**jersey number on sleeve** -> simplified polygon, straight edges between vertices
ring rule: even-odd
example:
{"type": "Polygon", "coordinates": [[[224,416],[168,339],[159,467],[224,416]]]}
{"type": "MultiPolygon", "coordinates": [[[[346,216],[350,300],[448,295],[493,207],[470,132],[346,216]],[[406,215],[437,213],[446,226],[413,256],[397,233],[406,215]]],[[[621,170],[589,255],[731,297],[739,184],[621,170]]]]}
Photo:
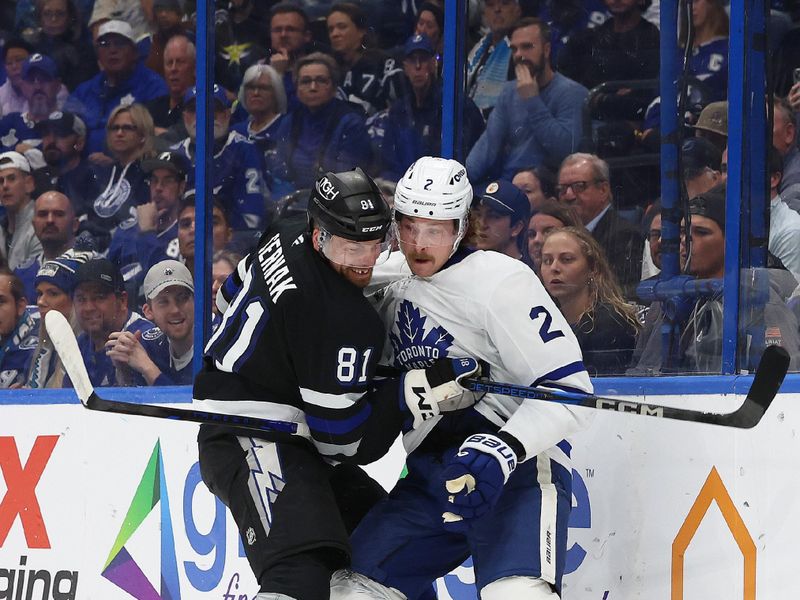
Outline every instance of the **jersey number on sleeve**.
{"type": "Polygon", "coordinates": [[[338,381],[343,384],[365,383],[367,380],[367,370],[369,362],[373,349],[369,348],[360,353],[355,348],[349,347],[341,347],[338,353],[337,375],[338,381]]]}
{"type": "Polygon", "coordinates": [[[546,343],[552,340],[560,337],[564,337],[564,333],[560,330],[556,329],[551,330],[550,328],[552,324],[552,317],[546,308],[542,306],[537,306],[532,308],[530,314],[530,318],[535,321],[541,314],[544,314],[544,320],[539,330],[539,334],[543,342],[546,343]]]}

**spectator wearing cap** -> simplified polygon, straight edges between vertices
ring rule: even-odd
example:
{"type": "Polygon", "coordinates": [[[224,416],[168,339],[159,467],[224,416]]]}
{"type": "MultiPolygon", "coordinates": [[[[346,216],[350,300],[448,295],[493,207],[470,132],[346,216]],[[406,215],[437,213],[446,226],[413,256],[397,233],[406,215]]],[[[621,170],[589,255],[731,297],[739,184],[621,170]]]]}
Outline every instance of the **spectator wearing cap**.
{"type": "Polygon", "coordinates": [[[77,251],[70,249],[62,255],[47,261],[39,268],[35,278],[35,297],[40,317],[38,344],[31,363],[25,387],[37,389],[46,388],[62,388],[65,372],[60,358],[55,350],[44,325],[44,317],[51,309],[61,313],[68,319],[76,336],[80,334],[74,311],[72,296],[76,282],[76,271],[78,266],[93,258],[93,253],[86,251],[77,251]]]}
{"type": "Polygon", "coordinates": [[[727,146],[728,130],[728,101],[717,101],[706,105],[702,110],[694,127],[696,137],[704,138],[711,142],[721,151],[727,146]]]}
{"type": "Polygon", "coordinates": [[[107,344],[108,353],[118,370],[118,381],[124,381],[126,371],[133,376],[127,384],[156,386],[167,385],[190,385],[193,380],[192,368],[194,312],[194,288],[192,275],[184,264],[174,260],[166,260],[153,265],[148,271],[144,281],[144,291],[146,299],[143,309],[145,316],[156,324],[156,328],[142,333],[122,332],[112,333],[107,344]]]}
{"type": "Polygon", "coordinates": [[[50,114],[47,119],[36,124],[36,132],[41,140],[40,146],[45,166],[33,172],[37,189],[60,191],[68,197],[79,215],[86,214],[89,192],[94,180],[90,165],[83,155],[86,142],[86,127],[82,119],[74,113],[57,111],[50,114]]]}
{"type": "Polygon", "coordinates": [[[685,139],[681,148],[681,153],[683,173],[683,179],[686,190],[687,196],[690,199],[710,189],[721,182],[722,176],[721,169],[722,153],[707,139],[694,137],[685,139]]]}
{"type": "Polygon", "coordinates": [[[159,136],[156,143],[159,151],[185,138],[187,134],[183,121],[184,96],[195,84],[196,47],[193,40],[185,34],[176,34],[167,41],[163,53],[163,71],[168,90],[168,94],[159,97],[145,104],[153,118],[156,136],[159,136]]]}
{"type": "Polygon", "coordinates": [[[473,229],[473,242],[478,250],[493,250],[521,260],[526,256],[522,245],[527,243],[527,228],[530,217],[530,204],[524,193],[509,181],[500,180],[490,183],[481,191],[473,209],[475,213],[471,224],[473,229]]]}
{"type": "Polygon", "coordinates": [[[33,303],[36,299],[35,280],[41,266],[46,262],[55,259],[71,249],[74,245],[79,223],[70,200],[64,194],[54,191],[44,192],[34,201],[34,211],[32,220],[34,232],[42,247],[42,252],[31,257],[14,270],[22,280],[27,298],[33,303]]]}
{"type": "MultiPolygon", "coordinates": [[[[485,0],[483,4],[483,21],[489,30],[472,48],[467,58],[466,88],[469,96],[484,114],[488,114],[498,101],[508,80],[513,62],[509,39],[510,32],[523,14],[518,0],[485,0]]],[[[470,173],[470,178],[474,180],[475,176],[470,173]]],[[[549,40],[549,29],[547,33],[549,40]]]]}
{"type": "MultiPolygon", "coordinates": [[[[189,190],[182,201],[178,217],[178,240],[180,257],[190,271],[194,273],[195,241],[195,195],[194,190],[189,190]]],[[[232,239],[232,230],[225,212],[221,205],[215,199],[212,209],[212,251],[216,252],[225,249],[232,239]]]]}
{"type": "Polygon", "coordinates": [[[0,154],[0,201],[6,212],[5,216],[0,220],[0,246],[6,259],[9,270],[14,270],[31,258],[41,253],[42,247],[35,233],[32,221],[34,208],[31,196],[34,189],[34,183],[29,162],[23,155],[13,151],[0,154]]]}
{"type": "Polygon", "coordinates": [[[800,151],[797,144],[797,117],[786,100],[776,96],[774,102],[772,142],[773,147],[778,151],[782,160],[782,176],[779,187],[779,191],[784,202],[796,211],[800,211],[800,151]]]}
{"type": "Polygon", "coordinates": [[[128,297],[121,274],[116,266],[107,259],[97,258],[80,265],[76,272],[76,284],[73,294],[73,301],[78,324],[83,331],[78,337],[78,345],[93,386],[108,386],[117,384],[115,368],[105,348],[111,334],[119,331],[142,332],[150,330],[155,326],[136,312],[130,311],[128,307],[128,297]]]}
{"type": "MultiPolygon", "coordinates": [[[[406,42],[403,52],[403,71],[408,84],[404,95],[392,103],[382,127],[371,127],[369,131],[384,131],[383,139],[377,144],[381,149],[375,154],[382,159],[381,177],[393,181],[399,180],[409,165],[422,156],[440,156],[443,99],[442,84],[437,75],[437,61],[434,48],[427,36],[415,33],[406,42]]],[[[463,109],[463,127],[462,132],[464,147],[471,148],[483,131],[484,123],[482,116],[472,100],[466,97],[463,109]]]]}
{"type": "Polygon", "coordinates": [[[635,298],[635,287],[640,279],[644,239],[638,228],[620,216],[612,204],[609,167],[606,162],[595,155],[580,153],[576,153],[567,157],[562,163],[558,174],[556,190],[560,202],[575,208],[582,223],[592,234],[603,249],[606,256],[614,258],[611,265],[626,298],[635,298]]]}
{"type": "Polygon", "coordinates": [[[36,124],[48,118],[49,114],[60,107],[57,96],[62,86],[55,62],[49,57],[38,54],[31,54],[23,65],[21,87],[26,100],[27,111],[7,115],[0,120],[0,151],[14,150],[25,155],[34,169],[45,165],[39,148],[40,141],[35,129],[36,124]]]}
{"type": "Polygon", "coordinates": [[[339,68],[333,58],[320,52],[315,52],[299,59],[295,65],[295,81],[297,85],[299,106],[289,112],[282,120],[277,134],[279,151],[268,160],[268,167],[277,183],[273,195],[277,198],[300,189],[311,188],[319,170],[337,172],[370,165],[372,158],[370,140],[363,115],[355,106],[336,97],[336,90],[340,80],[339,68]]]}
{"type": "MultiPolygon", "coordinates": [[[[214,83],[212,91],[214,102],[214,125],[213,166],[210,171],[214,190],[222,190],[222,194],[226,199],[226,210],[230,216],[232,226],[237,230],[260,229],[264,224],[269,193],[264,180],[265,162],[257,147],[243,135],[230,129],[231,114],[230,103],[224,90],[214,83]]],[[[195,157],[196,123],[196,88],[192,87],[185,95],[183,119],[189,136],[170,149],[181,154],[194,163],[195,157]]],[[[190,169],[187,187],[194,188],[194,169],[190,169]]]]}
{"type": "Polygon", "coordinates": [[[102,151],[106,124],[111,113],[117,106],[152,100],[167,93],[167,87],[162,78],[139,62],[136,41],[131,25],[121,20],[111,20],[100,25],[96,42],[96,50],[100,67],[100,73],[79,85],[74,91],[65,104],[66,109],[82,115],[88,128],[88,152],[102,151]]]}
{"type": "MultiPolygon", "coordinates": [[[[81,11],[74,0],[36,0],[36,15],[39,26],[32,37],[33,51],[51,57],[56,63],[63,82],[68,90],[74,89],[77,85],[98,73],[97,59],[93,48],[91,36],[82,17],[81,11]]],[[[87,0],[81,0],[84,5],[87,0]]]]}
{"type": "Polygon", "coordinates": [[[98,35],[98,29],[105,23],[115,20],[129,24],[131,38],[137,43],[146,38],[151,29],[150,23],[153,18],[152,11],[148,6],[148,2],[124,0],[93,0],[88,21],[88,25],[96,42],[98,35]]]}
{"type": "Polygon", "coordinates": [[[149,190],[145,174],[142,168],[142,160],[151,156],[153,152],[153,123],[149,113],[143,105],[136,103],[129,105],[121,105],[112,110],[107,127],[107,143],[111,156],[100,153],[90,155],[89,160],[94,163],[91,170],[94,179],[87,194],[86,216],[82,223],[82,229],[91,233],[95,239],[96,250],[103,252],[108,248],[114,227],[125,229],[133,227],[137,221],[136,207],[149,201],[149,190]]]}
{"type": "Polygon", "coordinates": [[[22,69],[25,61],[33,52],[31,45],[27,42],[19,38],[7,39],[2,49],[2,55],[7,80],[0,87],[0,116],[15,113],[25,112],[27,108],[21,85],[22,79],[22,69]]]}
{"type": "Polygon", "coordinates": [[[543,164],[555,166],[577,148],[582,134],[582,110],[588,91],[581,85],[554,71],[549,63],[550,35],[547,24],[535,18],[524,18],[515,25],[510,34],[510,45],[517,81],[506,82],[487,123],[486,130],[469,153],[465,164],[471,180],[478,182],[499,178],[511,180],[519,168],[543,164]]]}
{"type": "Polygon", "coordinates": [[[120,268],[130,297],[139,298],[144,276],[152,265],[163,260],[180,258],[178,243],[178,214],[181,200],[185,191],[187,178],[192,166],[186,157],[174,152],[164,152],[153,158],[143,161],[142,167],[149,184],[149,201],[136,207],[138,218],[138,225],[125,229],[119,228],[114,232],[107,257],[120,268]]]}
{"type": "Polygon", "coordinates": [[[13,274],[4,268],[0,270],[0,349],[0,388],[20,387],[24,383],[28,368],[38,342],[36,323],[26,309],[27,302],[21,281],[13,274]]]}
{"type": "Polygon", "coordinates": [[[144,62],[146,67],[164,77],[166,76],[164,56],[166,44],[174,35],[194,35],[184,20],[185,12],[179,0],[153,0],[152,4],[154,31],[146,39],[145,45],[149,46],[144,62]]]}

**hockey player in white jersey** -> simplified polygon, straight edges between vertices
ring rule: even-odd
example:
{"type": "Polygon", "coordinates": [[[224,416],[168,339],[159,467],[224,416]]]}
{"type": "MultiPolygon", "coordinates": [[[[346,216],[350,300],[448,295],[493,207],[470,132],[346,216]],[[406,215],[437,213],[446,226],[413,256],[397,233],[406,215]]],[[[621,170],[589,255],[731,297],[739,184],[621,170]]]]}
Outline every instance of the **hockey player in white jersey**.
{"type": "MultiPolygon", "coordinates": [[[[405,434],[408,473],[382,502],[373,507],[350,538],[353,548],[352,572],[338,571],[332,580],[331,600],[362,599],[416,600],[430,594],[432,583],[472,555],[477,587],[483,600],[542,600],[559,598],[566,551],[567,525],[571,502],[570,443],[564,439],[586,425],[583,414],[566,406],[488,394],[471,408],[438,416],[405,434]]],[[[452,160],[424,156],[409,168],[395,190],[394,221],[402,255],[391,278],[397,279],[377,294],[379,311],[389,332],[383,360],[407,371],[447,356],[474,356],[488,364],[491,379],[588,393],[593,390],[574,334],[534,273],[525,264],[497,252],[471,251],[459,245],[467,227],[472,192],[464,167],[452,160]]]]}

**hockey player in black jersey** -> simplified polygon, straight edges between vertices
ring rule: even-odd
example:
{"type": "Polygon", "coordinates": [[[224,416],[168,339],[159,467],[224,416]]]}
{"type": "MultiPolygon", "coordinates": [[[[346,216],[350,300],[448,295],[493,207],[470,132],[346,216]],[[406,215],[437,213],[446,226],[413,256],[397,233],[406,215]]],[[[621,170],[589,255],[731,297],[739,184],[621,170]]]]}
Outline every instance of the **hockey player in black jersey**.
{"type": "Polygon", "coordinates": [[[213,409],[214,404],[236,402],[243,412],[273,420],[275,432],[252,432],[252,436],[221,426],[202,426],[198,440],[202,476],[210,490],[229,507],[237,523],[248,559],[261,588],[256,600],[328,600],[330,573],[350,564],[348,533],[358,516],[348,502],[373,490],[371,481],[356,465],[379,459],[388,449],[404,424],[418,425],[441,412],[469,405],[473,400],[457,382],[478,370],[474,359],[447,359],[395,379],[373,382],[375,368],[386,336],[382,322],[361,291],[370,281],[373,266],[388,254],[391,212],[374,182],[359,169],[341,174],[328,173],[318,179],[309,202],[308,218],[280,220],[264,233],[255,251],[241,263],[232,277],[241,282],[206,350],[205,365],[195,380],[194,397],[213,409]]]}

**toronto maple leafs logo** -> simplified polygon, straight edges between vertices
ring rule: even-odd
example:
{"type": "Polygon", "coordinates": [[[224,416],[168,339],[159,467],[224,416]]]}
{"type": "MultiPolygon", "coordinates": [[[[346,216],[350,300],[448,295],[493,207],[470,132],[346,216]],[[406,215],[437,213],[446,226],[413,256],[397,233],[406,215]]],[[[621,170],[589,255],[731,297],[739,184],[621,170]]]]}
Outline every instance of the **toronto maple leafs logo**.
{"type": "Polygon", "coordinates": [[[422,315],[417,307],[410,301],[405,300],[400,303],[396,320],[389,335],[394,350],[396,366],[404,368],[423,368],[429,366],[433,361],[447,356],[448,350],[453,342],[453,337],[443,326],[435,326],[426,331],[427,317],[422,315]]]}

